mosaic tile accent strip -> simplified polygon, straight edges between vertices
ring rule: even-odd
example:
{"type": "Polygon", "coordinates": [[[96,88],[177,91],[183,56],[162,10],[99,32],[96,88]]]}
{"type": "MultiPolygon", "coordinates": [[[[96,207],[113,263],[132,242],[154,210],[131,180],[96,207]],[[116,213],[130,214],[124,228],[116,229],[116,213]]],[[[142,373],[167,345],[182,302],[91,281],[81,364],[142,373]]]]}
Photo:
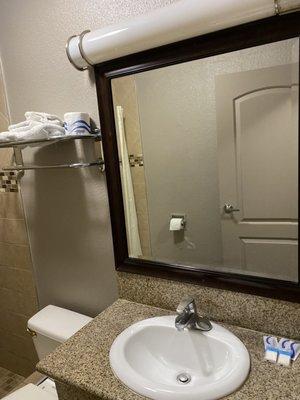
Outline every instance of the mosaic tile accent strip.
{"type": "Polygon", "coordinates": [[[144,165],[143,156],[142,154],[136,155],[130,154],[129,157],[130,166],[133,167],[138,166],[142,166],[144,165]]]}
{"type": "Polygon", "coordinates": [[[18,192],[17,173],[18,172],[10,172],[4,171],[0,169],[0,193],[11,192],[18,192]]]}

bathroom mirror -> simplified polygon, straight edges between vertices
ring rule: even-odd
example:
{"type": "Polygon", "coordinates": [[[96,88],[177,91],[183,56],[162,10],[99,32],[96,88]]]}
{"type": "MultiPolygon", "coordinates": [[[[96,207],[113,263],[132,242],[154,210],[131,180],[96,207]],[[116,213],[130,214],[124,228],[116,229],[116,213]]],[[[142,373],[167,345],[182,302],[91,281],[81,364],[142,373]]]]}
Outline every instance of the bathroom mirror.
{"type": "MultiPolygon", "coordinates": [[[[122,62],[131,66],[106,72],[107,98],[102,98],[109,107],[109,115],[101,115],[105,134],[113,134],[115,158],[113,181],[118,177],[119,194],[110,183],[109,170],[108,179],[117,267],[133,272],[181,275],[191,280],[195,278],[214,285],[217,281],[226,286],[231,281],[248,288],[269,288],[272,296],[278,287],[287,299],[299,296],[298,236],[298,147],[299,125],[299,35],[293,24],[287,25],[292,16],[285,16],[281,21],[285,28],[285,37],[280,37],[275,28],[278,19],[271,18],[266,21],[264,36],[257,38],[262,21],[242,26],[206,36],[205,53],[211,43],[211,54],[201,54],[202,38],[198,38],[198,57],[184,49],[182,59],[170,62],[168,51],[159,58],[154,50],[140,55],[147,63],[134,65],[134,57],[126,57],[122,62]],[[119,231],[115,226],[117,217],[121,224],[119,231]],[[223,40],[234,36],[234,43],[223,40]],[[248,36],[252,28],[255,37],[248,36]]],[[[98,87],[104,86],[99,66],[98,87]]],[[[111,156],[110,149],[106,145],[106,159],[111,156]]],[[[165,46],[173,57],[172,46],[165,46]]],[[[195,40],[191,52],[195,51],[195,40]]]]}

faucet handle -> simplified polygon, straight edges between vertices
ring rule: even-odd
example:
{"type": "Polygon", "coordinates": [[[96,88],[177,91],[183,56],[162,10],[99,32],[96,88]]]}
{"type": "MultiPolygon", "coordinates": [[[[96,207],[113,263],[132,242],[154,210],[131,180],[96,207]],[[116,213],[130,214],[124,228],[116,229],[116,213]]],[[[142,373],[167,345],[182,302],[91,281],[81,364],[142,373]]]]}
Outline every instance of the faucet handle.
{"type": "Polygon", "coordinates": [[[176,310],[177,314],[181,314],[185,312],[187,313],[190,312],[196,313],[196,305],[194,300],[191,296],[187,295],[183,297],[178,306],[176,310]]]}

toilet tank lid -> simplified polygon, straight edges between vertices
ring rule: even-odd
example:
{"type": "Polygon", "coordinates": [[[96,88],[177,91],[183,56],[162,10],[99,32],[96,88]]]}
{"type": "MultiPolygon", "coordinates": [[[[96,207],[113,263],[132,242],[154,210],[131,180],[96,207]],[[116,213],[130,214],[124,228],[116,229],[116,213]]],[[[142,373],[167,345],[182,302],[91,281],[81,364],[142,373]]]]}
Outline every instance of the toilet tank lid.
{"type": "Polygon", "coordinates": [[[93,319],[92,318],[66,309],[51,305],[48,305],[37,313],[33,317],[29,319],[28,324],[28,328],[35,332],[57,341],[59,342],[63,342],[67,340],[89,322],[93,319]]]}

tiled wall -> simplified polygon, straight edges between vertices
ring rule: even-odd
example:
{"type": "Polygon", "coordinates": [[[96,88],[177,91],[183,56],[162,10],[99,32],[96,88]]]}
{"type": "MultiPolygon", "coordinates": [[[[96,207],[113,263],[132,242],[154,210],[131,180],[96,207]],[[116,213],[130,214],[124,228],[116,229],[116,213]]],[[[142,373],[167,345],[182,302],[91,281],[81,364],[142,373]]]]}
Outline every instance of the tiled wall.
{"type": "Polygon", "coordinates": [[[10,172],[4,171],[0,169],[0,193],[9,192],[18,192],[17,175],[17,173],[15,172],[10,172]]]}
{"type": "MultiPolygon", "coordinates": [[[[0,149],[0,366],[23,376],[27,376],[34,371],[37,357],[33,347],[32,339],[26,331],[27,319],[37,311],[37,300],[33,276],[31,259],[25,222],[19,190],[16,181],[16,176],[8,174],[1,169],[5,165],[9,165],[12,161],[13,153],[12,149],[0,149]]],[[[0,64],[0,131],[6,131],[9,121],[8,111],[6,104],[4,87],[0,64]]]]}
{"type": "Polygon", "coordinates": [[[148,257],[151,255],[151,249],[149,225],[146,186],[143,162],[142,145],[141,140],[138,107],[134,77],[132,76],[128,76],[113,80],[112,89],[113,87],[114,101],[114,105],[120,105],[124,108],[125,129],[127,146],[131,168],[131,173],[136,204],[139,231],[143,256],[148,257]]]}

